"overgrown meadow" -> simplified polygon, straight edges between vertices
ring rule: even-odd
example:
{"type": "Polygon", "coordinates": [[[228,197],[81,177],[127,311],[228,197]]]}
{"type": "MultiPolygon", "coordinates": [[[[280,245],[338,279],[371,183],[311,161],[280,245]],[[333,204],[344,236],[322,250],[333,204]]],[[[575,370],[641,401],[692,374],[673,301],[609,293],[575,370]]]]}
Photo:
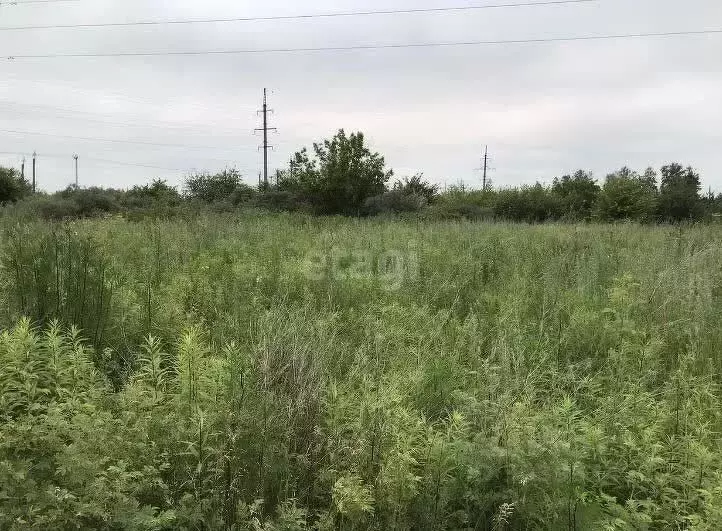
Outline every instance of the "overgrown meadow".
{"type": "Polygon", "coordinates": [[[215,530],[442,530],[569,530],[722,529],[722,465],[720,456],[722,347],[722,227],[527,225],[361,220],[247,213],[170,222],[109,219],[58,224],[24,223],[0,217],[0,455],[0,529],[215,530]]]}

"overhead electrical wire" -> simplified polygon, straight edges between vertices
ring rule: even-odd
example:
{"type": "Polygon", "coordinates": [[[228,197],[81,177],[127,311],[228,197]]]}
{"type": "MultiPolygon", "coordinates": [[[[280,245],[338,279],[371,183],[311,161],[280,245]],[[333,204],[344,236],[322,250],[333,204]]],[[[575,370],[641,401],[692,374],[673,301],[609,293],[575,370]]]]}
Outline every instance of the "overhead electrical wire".
{"type": "Polygon", "coordinates": [[[472,47],[481,46],[537,44],[630,39],[678,37],[683,36],[697,36],[722,34],[722,29],[697,30],[661,32],[594,35],[541,38],[497,40],[441,42],[382,44],[320,47],[278,48],[226,50],[171,51],[66,53],[11,55],[7,56],[7,60],[24,59],[96,58],[119,57],[189,56],[230,55],[289,53],[341,52],[352,51],[402,49],[420,49],[454,47],[472,47]]]}
{"type": "Polygon", "coordinates": [[[0,133],[27,135],[36,135],[70,139],[87,141],[129,144],[145,145],[157,147],[166,147],[190,149],[202,149],[236,152],[244,148],[220,148],[216,146],[199,146],[182,144],[166,143],[161,143],[141,141],[101,138],[86,137],[49,133],[33,131],[27,131],[7,129],[0,129],[0,133]]]}
{"type": "MultiPolygon", "coordinates": [[[[185,172],[196,171],[196,168],[174,168],[156,165],[121,161],[82,155],[81,156],[83,160],[99,162],[114,165],[136,167],[163,170],[179,172],[185,172]]],[[[38,159],[47,158],[72,160],[72,155],[64,155],[41,152],[36,153],[38,159]]],[[[8,155],[25,158],[26,160],[32,157],[31,153],[13,152],[6,152],[2,151],[0,155],[8,155]]],[[[219,163],[224,161],[215,161],[219,163]]]]}
{"type": "Polygon", "coordinates": [[[8,0],[0,0],[0,7],[9,6],[15,7],[16,6],[20,6],[32,4],[38,4],[61,3],[73,3],[82,1],[80,0],[24,0],[20,1],[8,0]]]}
{"type": "Polygon", "coordinates": [[[0,31],[38,30],[59,29],[82,29],[143,26],[178,25],[227,23],[297,20],[350,17],[403,15],[408,14],[428,14],[450,12],[460,12],[496,9],[537,7],[562,5],[596,3],[601,0],[544,0],[535,2],[500,3],[494,4],[429,8],[419,8],[334,12],[291,15],[278,15],[243,17],[192,19],[146,20],[126,22],[85,23],[0,27],[0,31]]]}
{"type": "MultiPolygon", "coordinates": [[[[131,163],[112,160],[93,157],[85,157],[84,155],[83,160],[93,161],[116,165],[127,166],[134,166],[144,168],[157,169],[162,170],[183,172],[189,170],[183,169],[165,167],[161,166],[137,163],[131,163]]],[[[72,155],[64,155],[45,153],[37,153],[37,158],[69,159],[68,161],[72,160],[72,155]]],[[[8,152],[0,152],[0,155],[10,155],[20,157],[29,158],[32,156],[24,153],[8,152]]]]}
{"type": "Polygon", "coordinates": [[[114,160],[104,159],[93,157],[83,157],[87,160],[110,164],[114,165],[136,167],[180,172],[186,172],[192,170],[186,169],[172,168],[154,165],[138,163],[123,162],[114,160]]]}
{"type": "MultiPolygon", "coordinates": [[[[118,127],[127,127],[149,129],[160,129],[180,133],[192,130],[196,132],[200,129],[212,130],[215,138],[220,131],[227,137],[239,136],[245,133],[247,129],[223,129],[215,123],[148,122],[143,121],[123,122],[86,117],[84,116],[105,117],[110,117],[110,115],[59,107],[12,102],[0,100],[0,107],[5,106],[10,107],[13,112],[17,106],[24,107],[44,113],[52,112],[55,118],[66,120],[94,123],[118,127]]],[[[207,133],[203,135],[208,137],[207,133]]]]}
{"type": "MultiPolygon", "coordinates": [[[[89,90],[85,87],[79,87],[73,84],[60,82],[54,79],[52,82],[52,88],[58,87],[64,90],[79,94],[86,98],[97,97],[101,97],[105,98],[110,97],[131,103],[153,107],[157,107],[160,103],[156,100],[151,100],[146,98],[142,98],[137,95],[130,96],[123,93],[104,89],[101,91],[93,90],[89,90]]],[[[211,106],[207,104],[201,104],[196,101],[176,101],[165,98],[162,104],[166,105],[169,103],[196,108],[206,112],[212,112],[221,111],[226,117],[228,114],[228,109],[220,106],[211,106]]],[[[49,85],[48,80],[37,80],[29,79],[25,76],[16,76],[9,73],[2,78],[2,81],[15,81],[23,83],[28,83],[40,86],[46,91],[49,85]]],[[[234,105],[234,110],[247,110],[255,115],[257,109],[257,105],[244,105],[234,105]]],[[[0,54],[0,58],[4,57],[0,54]]]]}

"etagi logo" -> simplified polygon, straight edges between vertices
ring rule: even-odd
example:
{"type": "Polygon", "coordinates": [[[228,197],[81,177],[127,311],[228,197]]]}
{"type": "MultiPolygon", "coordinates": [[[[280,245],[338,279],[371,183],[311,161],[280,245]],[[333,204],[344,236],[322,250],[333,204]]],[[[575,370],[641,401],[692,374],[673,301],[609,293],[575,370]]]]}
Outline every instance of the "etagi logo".
{"type": "Polygon", "coordinates": [[[302,267],[307,278],[314,281],[331,280],[370,280],[374,279],[383,284],[387,289],[394,290],[400,289],[405,281],[418,279],[419,273],[419,259],[416,244],[413,242],[408,244],[406,250],[393,249],[381,251],[350,249],[335,247],[325,251],[314,251],[307,256],[302,267]]]}

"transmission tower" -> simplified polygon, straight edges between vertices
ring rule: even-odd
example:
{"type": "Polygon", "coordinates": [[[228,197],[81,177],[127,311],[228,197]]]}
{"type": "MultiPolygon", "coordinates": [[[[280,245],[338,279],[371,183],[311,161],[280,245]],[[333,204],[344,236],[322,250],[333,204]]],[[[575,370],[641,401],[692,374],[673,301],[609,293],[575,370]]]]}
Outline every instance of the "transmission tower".
{"type": "Polygon", "coordinates": [[[263,96],[263,106],[262,110],[258,111],[258,114],[262,114],[263,118],[263,127],[255,129],[256,132],[263,131],[263,143],[261,147],[264,153],[263,176],[264,187],[267,189],[269,187],[268,168],[268,150],[274,148],[268,142],[268,131],[277,131],[277,129],[272,127],[268,127],[268,114],[273,113],[273,109],[268,109],[267,102],[267,89],[264,87],[263,96]]]}
{"type": "Polygon", "coordinates": [[[493,169],[489,167],[490,160],[488,152],[488,147],[486,144],[484,147],[484,152],[482,160],[482,166],[475,171],[482,171],[483,176],[482,179],[482,190],[485,191],[489,188],[490,183],[488,177],[488,172],[493,171],[493,169]]]}

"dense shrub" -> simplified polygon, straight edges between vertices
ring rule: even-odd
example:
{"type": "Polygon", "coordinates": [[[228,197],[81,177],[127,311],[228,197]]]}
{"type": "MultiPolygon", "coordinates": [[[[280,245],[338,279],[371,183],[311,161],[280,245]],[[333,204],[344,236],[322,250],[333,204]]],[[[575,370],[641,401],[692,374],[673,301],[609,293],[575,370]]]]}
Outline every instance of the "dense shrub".
{"type": "Polygon", "coordinates": [[[39,198],[28,206],[38,213],[39,217],[44,220],[53,221],[58,221],[77,218],[81,216],[80,209],[76,201],[58,196],[52,197],[45,196],[39,198]]]}
{"type": "Polygon", "coordinates": [[[418,174],[410,178],[404,178],[403,181],[397,181],[393,187],[393,191],[399,192],[403,194],[419,197],[424,199],[426,204],[429,205],[433,204],[439,198],[439,189],[438,185],[433,185],[423,180],[423,174],[418,174]]]}
{"type": "Polygon", "coordinates": [[[493,209],[486,207],[482,207],[475,203],[460,201],[443,201],[429,208],[425,215],[428,219],[437,220],[456,220],[485,221],[490,221],[494,219],[494,213],[493,209]]]}
{"type": "Polygon", "coordinates": [[[120,211],[119,199],[123,192],[110,189],[105,189],[93,187],[84,189],[78,188],[69,188],[58,194],[58,198],[72,200],[77,207],[77,215],[81,217],[92,217],[115,213],[120,211]]]}
{"type": "Polygon", "coordinates": [[[438,186],[430,184],[423,180],[423,176],[420,174],[394,183],[392,189],[373,197],[367,198],[364,202],[362,211],[366,215],[399,214],[420,212],[426,207],[434,203],[438,198],[438,186]]]}
{"type": "Polygon", "coordinates": [[[251,203],[255,207],[277,212],[283,211],[290,212],[313,212],[313,207],[309,201],[301,195],[293,191],[285,190],[270,189],[261,194],[258,194],[251,203]]]}
{"type": "Polygon", "coordinates": [[[539,223],[560,219],[564,213],[562,201],[548,189],[538,183],[533,186],[526,186],[516,189],[508,189],[500,190],[497,194],[494,206],[494,213],[497,218],[518,222],[539,223]]]}
{"type": "Polygon", "coordinates": [[[588,220],[591,218],[593,209],[598,199],[600,188],[590,173],[579,170],[572,176],[567,175],[554,180],[551,191],[559,200],[559,206],[562,217],[568,220],[588,220]]]}
{"type": "Polygon", "coordinates": [[[240,171],[233,169],[227,169],[219,173],[213,175],[205,173],[193,175],[186,179],[184,193],[189,199],[201,201],[207,203],[211,203],[228,201],[233,202],[240,202],[244,196],[249,195],[249,187],[242,183],[240,171]]]}
{"type": "Polygon", "coordinates": [[[146,209],[166,206],[169,207],[178,206],[181,202],[182,198],[176,188],[168,185],[166,181],[156,179],[150,185],[136,186],[126,192],[122,198],[122,203],[125,208],[132,209],[146,209]]]}
{"type": "Polygon", "coordinates": [[[615,221],[622,220],[642,222],[650,222],[656,219],[658,211],[658,193],[653,172],[648,170],[643,177],[626,168],[622,168],[619,172],[609,175],[598,199],[595,209],[595,216],[602,221],[615,221]]]}
{"type": "Polygon", "coordinates": [[[244,183],[240,183],[229,197],[229,202],[235,206],[239,206],[251,202],[257,195],[257,191],[252,187],[244,183]]]}
{"type": "Polygon", "coordinates": [[[394,189],[381,195],[369,198],[364,203],[362,211],[367,215],[396,214],[418,212],[428,205],[426,197],[412,193],[399,189],[394,189]]]}
{"type": "Polygon", "coordinates": [[[31,193],[31,189],[30,185],[15,169],[0,167],[0,204],[15,202],[27,196],[31,193]]]}

